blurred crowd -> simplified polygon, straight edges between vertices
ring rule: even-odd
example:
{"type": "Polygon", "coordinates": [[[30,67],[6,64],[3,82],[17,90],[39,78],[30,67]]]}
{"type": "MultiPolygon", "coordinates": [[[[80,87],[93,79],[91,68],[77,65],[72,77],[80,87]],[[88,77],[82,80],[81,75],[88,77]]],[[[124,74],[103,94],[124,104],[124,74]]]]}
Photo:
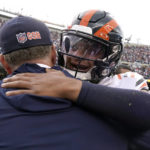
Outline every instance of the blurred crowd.
{"type": "Polygon", "coordinates": [[[53,43],[58,51],[59,48],[60,38],[60,33],[56,31],[52,31],[51,33],[51,37],[53,41],[53,43]]]}
{"type": "Polygon", "coordinates": [[[123,55],[122,53],[121,61],[128,63],[135,72],[137,72],[142,75],[146,78],[150,78],[150,64],[149,66],[150,62],[150,46],[133,44],[126,44],[124,48],[123,55]]]}
{"type": "Polygon", "coordinates": [[[125,46],[124,49],[123,55],[122,57],[122,61],[133,62],[131,63],[138,62],[144,64],[150,64],[150,46],[141,45],[137,46],[139,45],[129,45],[129,44],[125,46]]]}

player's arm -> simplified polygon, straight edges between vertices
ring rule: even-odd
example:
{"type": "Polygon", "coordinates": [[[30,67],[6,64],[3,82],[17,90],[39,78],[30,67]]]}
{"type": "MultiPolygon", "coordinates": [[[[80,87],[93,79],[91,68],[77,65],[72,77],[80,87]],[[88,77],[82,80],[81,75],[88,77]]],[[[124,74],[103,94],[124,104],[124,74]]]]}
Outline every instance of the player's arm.
{"type": "Polygon", "coordinates": [[[11,87],[26,88],[24,89],[19,89],[14,91],[10,91],[5,94],[9,96],[17,94],[33,94],[45,96],[51,96],[69,99],[76,102],[79,105],[90,110],[95,112],[100,115],[104,115],[117,120],[133,128],[145,129],[150,127],[150,121],[149,117],[150,111],[150,95],[145,93],[136,91],[120,89],[112,88],[99,85],[93,84],[86,82],[82,82],[78,80],[66,77],[60,72],[55,71],[50,73],[36,74],[29,73],[17,75],[10,78],[4,80],[2,87],[8,88],[11,87]]]}
{"type": "Polygon", "coordinates": [[[110,117],[119,121],[123,123],[129,127],[132,127],[136,129],[149,129],[150,127],[150,121],[149,117],[150,111],[150,94],[149,94],[135,90],[131,90],[115,88],[105,87],[107,86],[98,85],[87,82],[83,82],[82,88],[79,95],[77,102],[77,104],[85,108],[95,112],[99,114],[103,114],[106,116],[110,117]]]}

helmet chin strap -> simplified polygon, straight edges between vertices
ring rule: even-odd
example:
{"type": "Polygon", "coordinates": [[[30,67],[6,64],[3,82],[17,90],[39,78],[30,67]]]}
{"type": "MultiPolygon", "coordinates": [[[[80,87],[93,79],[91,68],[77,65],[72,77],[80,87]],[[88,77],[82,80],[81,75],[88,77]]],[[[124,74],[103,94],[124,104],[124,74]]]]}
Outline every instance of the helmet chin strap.
{"type": "Polygon", "coordinates": [[[96,69],[98,71],[96,67],[92,67],[89,71],[85,73],[81,72],[78,72],[78,67],[77,70],[73,71],[74,70],[66,69],[64,66],[64,70],[68,71],[73,77],[86,81],[89,81],[93,83],[98,84],[104,77],[108,76],[108,72],[109,72],[107,69],[102,71],[101,73],[103,74],[100,78],[100,75],[99,77],[97,72],[96,74],[96,69]]]}
{"type": "Polygon", "coordinates": [[[92,69],[89,70],[89,71],[85,73],[81,72],[77,72],[77,70],[75,71],[69,69],[63,68],[70,73],[70,74],[76,78],[87,81],[91,81],[91,71],[92,69]]]}

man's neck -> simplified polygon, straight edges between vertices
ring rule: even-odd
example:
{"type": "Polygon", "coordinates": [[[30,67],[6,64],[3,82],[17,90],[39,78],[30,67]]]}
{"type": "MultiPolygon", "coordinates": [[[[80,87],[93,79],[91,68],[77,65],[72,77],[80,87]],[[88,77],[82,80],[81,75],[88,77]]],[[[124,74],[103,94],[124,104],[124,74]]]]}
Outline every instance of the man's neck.
{"type": "MultiPolygon", "coordinates": [[[[44,59],[40,59],[28,61],[25,63],[37,64],[42,67],[47,68],[51,68],[53,65],[51,61],[50,61],[46,58],[44,59]]],[[[19,66],[15,66],[17,67],[13,67],[12,71],[17,70],[15,69],[19,68],[19,66]]],[[[21,65],[22,65],[21,63],[20,67],[21,65]]]]}

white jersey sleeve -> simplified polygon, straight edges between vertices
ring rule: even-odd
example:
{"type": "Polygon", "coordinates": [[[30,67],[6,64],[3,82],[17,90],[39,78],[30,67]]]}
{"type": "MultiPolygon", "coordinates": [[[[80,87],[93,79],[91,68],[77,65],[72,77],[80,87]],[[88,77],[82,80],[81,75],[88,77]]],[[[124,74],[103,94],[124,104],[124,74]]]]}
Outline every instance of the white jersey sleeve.
{"type": "Polygon", "coordinates": [[[139,74],[135,72],[128,72],[124,73],[116,75],[109,77],[106,78],[102,80],[99,84],[111,87],[120,88],[127,89],[142,90],[149,90],[149,88],[147,84],[147,82],[142,75],[139,74]]]}

